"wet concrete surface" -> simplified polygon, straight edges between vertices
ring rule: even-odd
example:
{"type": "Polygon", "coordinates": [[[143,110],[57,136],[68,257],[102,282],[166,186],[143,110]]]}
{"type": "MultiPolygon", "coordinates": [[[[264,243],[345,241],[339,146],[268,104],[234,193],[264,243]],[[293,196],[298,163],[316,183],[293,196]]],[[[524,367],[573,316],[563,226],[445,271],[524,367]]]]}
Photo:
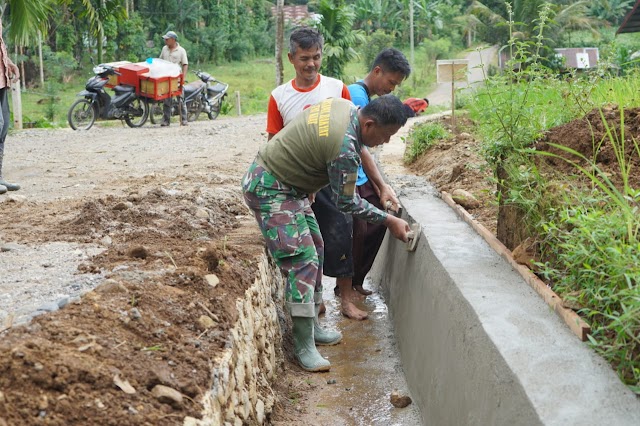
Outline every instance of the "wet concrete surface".
{"type": "Polygon", "coordinates": [[[318,351],[331,362],[331,371],[323,374],[314,374],[311,379],[317,387],[317,391],[308,400],[307,410],[313,419],[311,424],[340,426],[357,425],[413,426],[422,424],[421,416],[416,405],[412,404],[404,408],[395,408],[390,401],[390,394],[396,389],[403,395],[410,395],[403,372],[387,307],[381,296],[368,280],[364,287],[375,291],[356,305],[369,313],[368,319],[361,321],[350,320],[341,314],[339,297],[334,296],[335,279],[325,277],[323,298],[328,311],[320,320],[323,326],[339,329],[343,334],[343,339],[340,344],[333,346],[321,346],[318,351]]]}

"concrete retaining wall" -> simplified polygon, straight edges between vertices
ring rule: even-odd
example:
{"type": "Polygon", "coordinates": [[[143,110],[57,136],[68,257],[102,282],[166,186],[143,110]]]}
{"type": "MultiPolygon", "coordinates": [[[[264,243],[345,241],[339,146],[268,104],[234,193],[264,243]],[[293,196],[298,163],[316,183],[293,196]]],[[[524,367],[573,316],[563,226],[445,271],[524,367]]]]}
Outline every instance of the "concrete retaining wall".
{"type": "Polygon", "coordinates": [[[245,293],[245,297],[237,301],[237,309],[239,316],[236,326],[231,330],[231,345],[221,356],[213,360],[213,387],[205,396],[203,403],[204,408],[202,421],[187,417],[183,421],[184,426],[223,426],[262,425],[274,408],[275,398],[271,386],[275,378],[275,374],[283,360],[281,329],[278,312],[282,312],[283,281],[281,276],[264,255],[260,262],[258,275],[253,285],[245,293]]]}
{"type": "Polygon", "coordinates": [[[427,183],[414,183],[414,188],[404,189],[401,197],[409,222],[420,221],[424,230],[415,253],[407,252],[404,244],[388,236],[377,258],[372,275],[374,281],[380,284],[392,316],[404,371],[415,402],[419,405],[426,425],[560,425],[585,424],[640,425],[640,402],[617,377],[610,365],[581,342],[514,270],[502,259],[432,191],[426,191],[427,183]]]}

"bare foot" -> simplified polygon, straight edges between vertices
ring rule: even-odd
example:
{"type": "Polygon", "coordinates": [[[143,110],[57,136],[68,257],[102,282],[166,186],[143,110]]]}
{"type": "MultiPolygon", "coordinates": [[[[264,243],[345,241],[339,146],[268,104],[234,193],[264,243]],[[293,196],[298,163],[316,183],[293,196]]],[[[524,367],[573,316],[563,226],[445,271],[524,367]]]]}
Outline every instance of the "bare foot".
{"type": "Polygon", "coordinates": [[[343,315],[351,319],[358,320],[364,320],[368,318],[368,313],[359,309],[350,301],[348,301],[343,298],[341,303],[342,307],[342,311],[343,315]]]}
{"type": "Polygon", "coordinates": [[[321,315],[325,313],[326,311],[326,307],[324,303],[324,301],[322,301],[319,307],[319,314],[317,315],[321,315]]]}
{"type": "Polygon", "coordinates": [[[362,285],[356,285],[352,287],[356,290],[356,291],[362,295],[367,296],[373,294],[373,292],[364,288],[362,285]]]}
{"type": "Polygon", "coordinates": [[[357,308],[353,302],[362,297],[360,294],[353,290],[351,278],[338,278],[336,282],[339,288],[342,310],[343,315],[351,319],[358,320],[363,320],[368,317],[368,313],[357,308]]]}

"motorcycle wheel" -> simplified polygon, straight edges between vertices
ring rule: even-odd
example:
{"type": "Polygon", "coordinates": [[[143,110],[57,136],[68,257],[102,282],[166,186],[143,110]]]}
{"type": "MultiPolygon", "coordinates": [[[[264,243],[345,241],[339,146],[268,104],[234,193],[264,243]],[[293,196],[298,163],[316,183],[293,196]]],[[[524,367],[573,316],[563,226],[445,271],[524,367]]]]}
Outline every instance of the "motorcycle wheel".
{"type": "Polygon", "coordinates": [[[163,116],[163,104],[160,100],[160,102],[154,102],[149,105],[149,117],[151,121],[152,124],[159,124],[162,122],[163,116]]]}
{"type": "Polygon", "coordinates": [[[212,106],[211,110],[208,114],[208,116],[210,120],[215,120],[218,116],[220,112],[221,106],[221,100],[219,100],[213,105],[212,106]]]}
{"type": "Polygon", "coordinates": [[[135,128],[140,127],[144,125],[149,115],[149,105],[147,99],[138,97],[139,98],[134,99],[129,107],[131,109],[135,110],[134,115],[128,114],[124,117],[126,124],[130,127],[135,128]]]}
{"type": "Polygon", "coordinates": [[[92,102],[86,99],[78,99],[70,108],[67,116],[70,127],[74,130],[88,130],[92,127],[96,120],[97,116],[96,108],[94,106],[92,102]]]}
{"type": "Polygon", "coordinates": [[[193,102],[187,105],[187,118],[190,123],[197,120],[200,114],[204,110],[204,106],[202,102],[200,97],[197,97],[193,102]]]}

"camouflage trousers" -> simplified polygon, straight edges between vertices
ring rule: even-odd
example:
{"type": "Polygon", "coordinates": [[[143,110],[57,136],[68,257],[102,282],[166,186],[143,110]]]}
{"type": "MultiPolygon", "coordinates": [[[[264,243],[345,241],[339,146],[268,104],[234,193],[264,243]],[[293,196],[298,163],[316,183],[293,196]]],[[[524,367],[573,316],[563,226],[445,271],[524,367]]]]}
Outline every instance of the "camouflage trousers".
{"type": "Polygon", "coordinates": [[[314,304],[321,302],[322,286],[322,267],[324,256],[324,243],[315,217],[306,194],[300,194],[294,189],[280,182],[269,172],[254,162],[243,177],[242,184],[245,202],[254,213],[269,250],[275,261],[286,277],[285,302],[292,316],[299,317],[315,317],[314,304]]]}

